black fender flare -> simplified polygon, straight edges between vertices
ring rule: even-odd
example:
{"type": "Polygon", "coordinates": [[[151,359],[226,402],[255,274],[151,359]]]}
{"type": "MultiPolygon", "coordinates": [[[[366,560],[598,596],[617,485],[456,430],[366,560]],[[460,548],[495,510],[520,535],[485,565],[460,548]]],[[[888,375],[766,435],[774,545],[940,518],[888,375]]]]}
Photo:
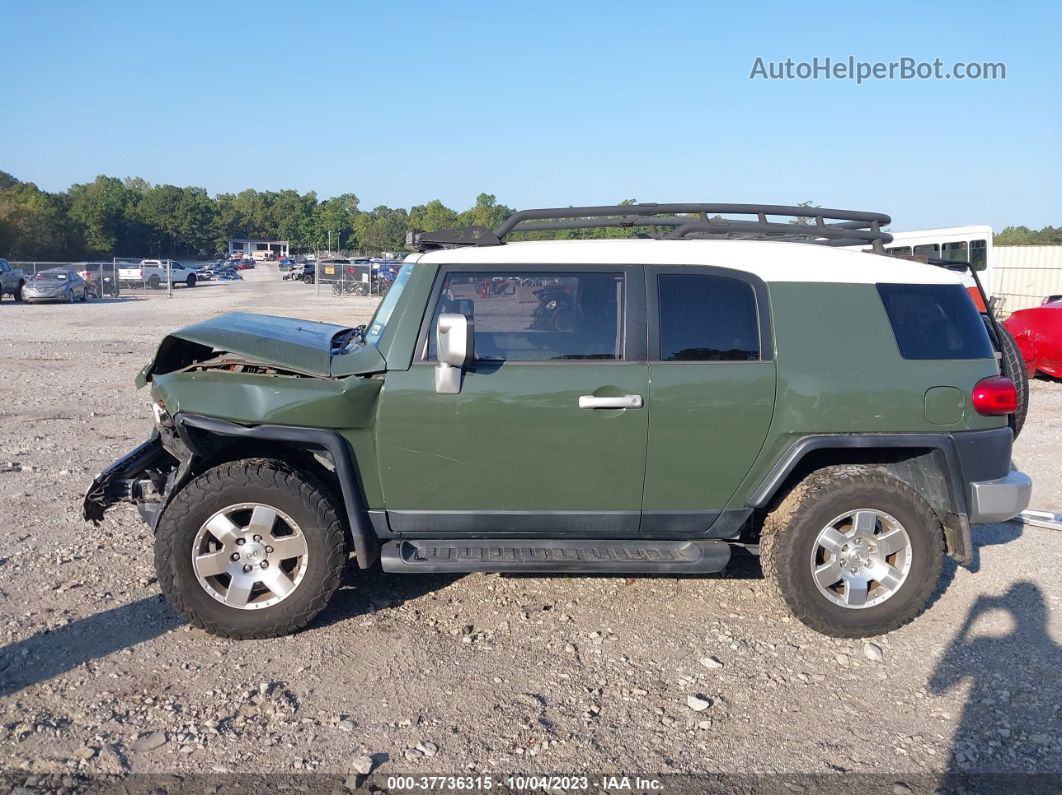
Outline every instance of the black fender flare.
{"type": "Polygon", "coordinates": [[[245,426],[200,415],[180,413],[173,418],[178,434],[191,453],[198,458],[208,458],[207,451],[203,450],[196,438],[199,434],[190,433],[190,428],[210,436],[233,439],[273,441],[287,443],[302,449],[317,449],[328,453],[335,468],[358,565],[362,569],[369,568],[375,560],[378,549],[358,483],[357,468],[350,446],[336,431],[310,427],[270,425],[245,426]]]}
{"type": "Polygon", "coordinates": [[[1008,427],[995,430],[928,433],[815,434],[799,438],[784,451],[748,501],[747,507],[762,510],[774,500],[790,475],[809,454],[821,450],[893,449],[928,450],[939,457],[943,476],[942,503],[934,506],[940,516],[945,529],[945,539],[949,555],[963,565],[969,565],[973,558],[973,545],[968,511],[967,484],[972,481],[1004,476],[1009,469],[1013,435],[1008,427]]]}
{"type": "Polygon", "coordinates": [[[786,479],[804,458],[814,451],[827,449],[842,450],[886,448],[895,450],[908,449],[927,449],[938,450],[943,454],[946,464],[949,495],[952,509],[957,513],[966,513],[965,491],[962,484],[962,470],[954,439],[946,433],[901,433],[897,434],[828,434],[804,436],[798,439],[782,453],[748,502],[749,508],[763,508],[775,497],[786,479]]]}

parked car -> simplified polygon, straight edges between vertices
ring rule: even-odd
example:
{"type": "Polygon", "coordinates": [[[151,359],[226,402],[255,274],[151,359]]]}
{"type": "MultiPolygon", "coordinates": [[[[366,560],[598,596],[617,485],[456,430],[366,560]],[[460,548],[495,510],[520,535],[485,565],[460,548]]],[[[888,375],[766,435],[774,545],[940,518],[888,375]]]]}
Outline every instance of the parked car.
{"type": "Polygon", "coordinates": [[[85,302],[89,294],[89,290],[86,281],[75,271],[63,268],[52,268],[34,274],[25,284],[23,288],[23,300],[30,303],[60,301],[70,303],[77,301],[85,302]]]}
{"type": "Polygon", "coordinates": [[[237,264],[237,270],[243,270],[254,269],[256,266],[254,259],[245,257],[245,258],[239,260],[237,264]]]}
{"type": "Polygon", "coordinates": [[[1031,377],[1038,373],[1062,379],[1062,298],[1056,298],[1037,307],[1016,311],[1007,318],[1004,324],[1016,341],[1026,364],[1028,375],[1031,377]]]}
{"type": "Polygon", "coordinates": [[[205,267],[200,272],[200,276],[204,279],[210,281],[221,281],[238,280],[243,278],[238,273],[236,267],[228,263],[216,263],[205,267]]]}
{"type": "Polygon", "coordinates": [[[215,281],[217,269],[223,265],[219,262],[213,262],[196,268],[196,272],[197,282],[204,282],[215,281]]]}
{"type": "Polygon", "coordinates": [[[143,259],[137,266],[123,267],[118,268],[120,286],[135,287],[146,286],[152,289],[159,289],[166,285],[168,275],[173,286],[183,285],[190,288],[195,288],[197,281],[195,268],[187,267],[176,261],[172,261],[153,259],[143,259]]]}
{"type": "Polygon", "coordinates": [[[359,573],[377,564],[393,575],[448,572],[705,574],[724,570],[734,549],[758,551],[765,578],[796,617],[819,632],[841,637],[882,635],[914,619],[937,589],[946,556],[971,564],[978,525],[1009,520],[1028,505],[1032,481],[1010,464],[1019,393],[958,273],[886,255],[888,215],[805,207],[693,204],[518,211],[493,232],[479,228],[411,234],[411,254],[366,328],[235,312],[169,334],[137,380],[150,388],[156,423],[151,437],[96,477],[85,496],[84,516],[97,522],[115,501],[131,500],[152,529],[158,582],[173,606],[194,625],[233,638],[277,636],[305,626],[338,589],[351,550],[359,573]],[[508,242],[508,235],[537,227],[614,226],[616,218],[671,238],[508,242]],[[536,281],[565,289],[569,318],[543,321],[536,281]],[[712,239],[735,231],[797,241],[712,239]],[[844,250],[849,240],[872,242],[878,254],[844,250]],[[806,225],[765,220],[784,214],[815,219],[806,225]],[[508,290],[479,290],[496,279],[511,284],[508,290]]]}
{"type": "Polygon", "coordinates": [[[19,301],[23,300],[23,288],[26,282],[26,277],[24,273],[21,269],[13,268],[7,260],[0,258],[0,301],[5,294],[12,295],[15,301],[19,301]]]}
{"type": "Polygon", "coordinates": [[[307,260],[295,264],[287,274],[282,279],[289,280],[293,283],[301,283],[311,284],[314,282],[316,271],[316,262],[311,260],[307,260]]]}
{"type": "Polygon", "coordinates": [[[289,270],[295,264],[295,260],[290,257],[285,257],[277,260],[279,270],[284,271],[289,270]]]}

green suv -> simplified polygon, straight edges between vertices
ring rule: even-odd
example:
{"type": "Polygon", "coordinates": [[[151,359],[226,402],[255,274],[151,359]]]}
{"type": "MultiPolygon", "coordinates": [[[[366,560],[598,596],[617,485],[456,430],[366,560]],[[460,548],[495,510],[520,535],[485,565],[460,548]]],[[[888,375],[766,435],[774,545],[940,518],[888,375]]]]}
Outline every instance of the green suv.
{"type": "Polygon", "coordinates": [[[115,501],[133,501],[154,532],[157,573],[163,593],[193,624],[216,634],[239,638],[275,636],[302,628],[327,604],[349,563],[396,574],[462,572],[702,574],[724,570],[735,547],[759,553],[765,575],[795,615],[819,632],[842,637],[870,636],[897,628],[918,615],[937,585],[945,554],[967,564],[972,556],[971,525],[1009,520],[1029,503],[1031,479],[1011,467],[1012,438],[1024,410],[1024,374],[1013,345],[989,314],[981,315],[954,269],[883,255],[885,214],[759,205],[642,205],[521,211],[500,226],[410,234],[410,255],[366,328],[248,314],[222,315],[168,335],[137,381],[150,385],[157,427],[150,439],[98,475],[85,497],[85,518],[98,521],[115,501]],[[577,234],[599,226],[615,237],[592,240],[512,240],[577,234]]]}

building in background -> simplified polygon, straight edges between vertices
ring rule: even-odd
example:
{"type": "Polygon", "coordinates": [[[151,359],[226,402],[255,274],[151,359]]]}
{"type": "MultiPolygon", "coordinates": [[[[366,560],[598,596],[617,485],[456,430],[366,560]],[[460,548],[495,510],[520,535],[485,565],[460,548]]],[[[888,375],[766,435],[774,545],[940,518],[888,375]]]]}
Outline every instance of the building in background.
{"type": "Polygon", "coordinates": [[[995,246],[994,253],[997,276],[995,293],[1003,298],[1002,313],[1008,315],[1019,310],[1040,305],[1046,297],[1062,294],[1062,245],[1033,245],[1029,246],[995,246]]]}
{"type": "Polygon", "coordinates": [[[281,240],[239,239],[228,239],[228,254],[230,258],[239,256],[248,257],[259,260],[275,259],[288,256],[289,252],[289,242],[281,240]]]}

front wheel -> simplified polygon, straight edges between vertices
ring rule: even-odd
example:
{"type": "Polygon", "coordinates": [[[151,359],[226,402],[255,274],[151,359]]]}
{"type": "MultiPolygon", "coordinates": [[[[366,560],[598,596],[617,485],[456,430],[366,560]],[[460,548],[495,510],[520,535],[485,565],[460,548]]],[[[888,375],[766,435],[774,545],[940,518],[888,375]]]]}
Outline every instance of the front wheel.
{"type": "Polygon", "coordinates": [[[821,469],[808,476],[766,517],[760,542],[761,560],[765,576],[794,615],[811,628],[833,637],[863,637],[884,634],[909,622],[923,610],[941,575],[944,552],[943,530],[937,516],[918,491],[882,471],[867,467],[846,466],[821,469]]]}
{"type": "Polygon", "coordinates": [[[259,638],[281,636],[301,629],[324,608],[339,584],[348,556],[346,535],[334,504],[321,484],[281,462],[268,459],[248,459],[222,464],[197,477],[176,495],[159,520],[155,541],[155,564],[160,585],[169,602],[194,625],[216,635],[234,638],[259,638]]]}
{"type": "Polygon", "coordinates": [[[188,288],[192,288],[196,287],[197,279],[195,275],[190,274],[187,278],[185,283],[188,288]]]}

